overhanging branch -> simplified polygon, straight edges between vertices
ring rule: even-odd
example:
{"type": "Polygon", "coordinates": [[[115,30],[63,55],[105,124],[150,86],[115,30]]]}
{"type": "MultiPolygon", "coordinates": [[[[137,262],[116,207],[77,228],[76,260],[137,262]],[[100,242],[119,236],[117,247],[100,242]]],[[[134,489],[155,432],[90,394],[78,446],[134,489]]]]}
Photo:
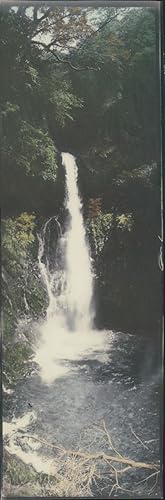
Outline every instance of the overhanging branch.
{"type": "Polygon", "coordinates": [[[86,67],[80,66],[74,66],[69,59],[65,59],[60,57],[54,50],[50,48],[50,44],[48,44],[48,45],[43,42],[33,40],[32,43],[36,45],[41,46],[47,53],[51,53],[55,58],[58,63],[67,65],[72,69],[78,71],[89,70],[98,71],[101,69],[98,67],[94,67],[84,66],[86,67]]]}

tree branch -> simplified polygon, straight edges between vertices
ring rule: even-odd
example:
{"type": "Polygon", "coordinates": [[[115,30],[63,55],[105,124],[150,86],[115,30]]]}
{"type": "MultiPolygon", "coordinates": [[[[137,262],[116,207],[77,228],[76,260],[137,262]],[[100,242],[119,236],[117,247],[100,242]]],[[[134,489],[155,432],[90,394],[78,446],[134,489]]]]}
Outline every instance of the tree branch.
{"type": "Polygon", "coordinates": [[[16,430],[13,426],[5,435],[5,450],[13,455],[13,443],[14,445],[14,454],[17,454],[17,449],[22,448],[22,440],[26,439],[25,442],[33,451],[33,445],[30,441],[35,441],[46,448],[50,448],[55,451],[54,458],[51,463],[48,475],[56,478],[56,482],[53,486],[53,495],[56,491],[57,496],[62,496],[57,493],[65,494],[66,498],[75,496],[86,497],[92,496],[91,484],[95,483],[96,487],[102,493],[105,489],[111,499],[113,491],[117,491],[128,492],[136,495],[139,494],[139,485],[148,484],[149,480],[154,479],[154,484],[151,484],[150,492],[154,490],[156,486],[160,472],[160,463],[148,463],[141,461],[132,460],[119,453],[116,448],[112,443],[111,435],[106,427],[104,420],[102,428],[94,426],[92,430],[98,432],[93,434],[91,427],[86,431],[90,432],[90,440],[86,441],[87,435],[85,441],[87,448],[81,450],[81,435],[76,449],[66,449],[64,446],[54,442],[52,443],[36,435],[23,431],[23,426],[16,430]],[[127,489],[123,477],[124,474],[132,469],[137,469],[142,472],[142,477],[140,481],[134,483],[134,489],[127,489]],[[103,448],[103,437],[106,436],[106,445],[109,444],[110,452],[103,448]],[[96,441],[97,434],[97,442],[99,437],[99,450],[95,451],[96,441]],[[144,469],[146,471],[144,478],[144,469]]]}
{"type": "Polygon", "coordinates": [[[34,23],[37,23],[38,19],[37,14],[38,9],[36,5],[35,4],[33,11],[33,19],[34,23]]]}
{"type": "Polygon", "coordinates": [[[43,42],[33,40],[32,43],[39,46],[43,47],[45,51],[52,54],[56,59],[59,63],[68,65],[71,69],[79,71],[87,70],[91,70],[96,71],[100,70],[100,68],[85,66],[87,67],[83,67],[75,66],[67,59],[60,58],[60,57],[54,50],[50,48],[49,43],[48,45],[43,42]]]}
{"type": "MultiPolygon", "coordinates": [[[[52,10],[51,6],[48,10],[47,8],[47,11],[40,17],[38,18],[37,16],[37,24],[36,22],[37,25],[41,23],[43,20],[47,18],[52,10]]],[[[34,8],[35,9],[37,9],[36,5],[34,8]]]]}
{"type": "Polygon", "coordinates": [[[27,5],[20,5],[18,8],[17,13],[15,13],[19,16],[23,16],[24,15],[27,8],[27,5]]]}
{"type": "Polygon", "coordinates": [[[86,38],[78,48],[77,51],[81,49],[88,41],[90,41],[91,38],[98,34],[98,32],[99,32],[108,24],[115,18],[118,16],[119,12],[115,13],[111,18],[109,18],[101,25],[86,38]]]}
{"type": "Polygon", "coordinates": [[[45,440],[41,439],[36,436],[29,434],[21,433],[19,430],[19,437],[21,438],[25,438],[32,439],[41,443],[42,444],[46,445],[48,447],[53,448],[60,451],[63,455],[74,456],[75,458],[78,457],[89,460],[97,460],[101,459],[105,460],[109,462],[116,462],[124,464],[126,464],[131,467],[136,468],[142,468],[147,469],[154,470],[158,473],[159,472],[159,468],[157,464],[141,462],[126,458],[124,456],[120,455],[111,455],[107,454],[104,452],[98,452],[92,453],[85,451],[66,449],[62,446],[57,445],[53,444],[50,443],[45,440]]]}
{"type": "MultiPolygon", "coordinates": [[[[78,52],[90,39],[96,35],[107,25],[114,19],[119,15],[119,10],[117,7],[117,12],[112,16],[105,21],[95,30],[82,42],[77,49],[78,52]]],[[[124,11],[126,11],[125,12],[129,10],[129,6],[128,8],[120,8],[120,13],[124,11]]]]}

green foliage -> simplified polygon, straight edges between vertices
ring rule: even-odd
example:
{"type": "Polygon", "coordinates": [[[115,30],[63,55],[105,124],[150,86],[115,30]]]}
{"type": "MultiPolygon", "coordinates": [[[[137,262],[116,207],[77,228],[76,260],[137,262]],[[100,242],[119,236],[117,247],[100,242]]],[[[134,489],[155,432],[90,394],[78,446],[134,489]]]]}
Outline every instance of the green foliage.
{"type": "Polygon", "coordinates": [[[114,230],[117,231],[118,237],[121,242],[123,238],[120,232],[125,233],[132,231],[134,224],[134,222],[132,214],[123,214],[117,215],[113,212],[109,213],[104,213],[100,212],[96,217],[88,218],[87,223],[87,229],[88,235],[94,258],[101,256],[107,243],[111,242],[112,239],[114,239],[114,230]]]}
{"type": "Polygon", "coordinates": [[[113,220],[113,214],[111,213],[107,213],[105,214],[100,212],[97,216],[90,219],[88,219],[87,224],[88,235],[89,235],[91,245],[95,256],[98,256],[102,251],[106,242],[110,236],[110,231],[112,226],[113,220]]]}
{"type": "Polygon", "coordinates": [[[4,343],[7,342],[11,342],[12,338],[13,340],[14,333],[16,326],[16,315],[14,319],[13,314],[13,312],[4,302],[3,307],[3,319],[2,323],[3,337],[4,343]]]}
{"type": "Polygon", "coordinates": [[[65,126],[66,120],[67,119],[73,121],[72,110],[76,108],[81,108],[82,106],[82,101],[72,94],[68,92],[68,86],[66,82],[65,83],[64,81],[63,88],[58,90],[54,95],[50,101],[53,105],[55,109],[55,114],[54,116],[56,121],[63,127],[65,126]]]}
{"type": "Polygon", "coordinates": [[[27,174],[31,174],[31,176],[39,176],[46,180],[50,179],[55,180],[56,178],[57,163],[56,154],[56,150],[52,140],[48,135],[48,133],[31,125],[25,121],[21,121],[17,137],[13,137],[12,144],[8,145],[6,140],[5,145],[2,152],[6,152],[5,157],[11,163],[13,156],[15,159],[15,163],[17,167],[21,169],[27,174]]]}
{"type": "Polygon", "coordinates": [[[29,368],[29,363],[25,364],[25,360],[29,360],[30,357],[33,353],[32,347],[27,343],[21,343],[21,342],[13,344],[11,340],[9,345],[6,346],[3,358],[3,368],[4,372],[8,374],[9,378],[14,382],[20,379],[20,377],[24,376],[24,375],[28,374],[29,368]]]}
{"type": "MultiPolygon", "coordinates": [[[[103,158],[109,158],[112,166],[115,161],[116,154],[118,154],[119,169],[122,162],[129,169],[155,161],[155,157],[158,153],[158,137],[159,133],[155,134],[154,120],[158,127],[159,116],[158,87],[158,69],[156,61],[156,9],[144,8],[123,9],[121,20],[114,19],[89,40],[75,56],[77,63],[85,63],[96,67],[98,71],[75,72],[72,77],[75,89],[79,96],[84,99],[84,107],[77,118],[80,129],[80,135],[75,139],[80,140],[80,148],[82,148],[82,130],[84,135],[84,144],[83,148],[87,151],[92,149],[103,158]]],[[[107,19],[111,16],[107,13],[107,19]]]]}
{"type": "Polygon", "coordinates": [[[154,48],[155,40],[155,22],[157,13],[155,9],[150,7],[146,8],[140,7],[142,8],[134,8],[128,9],[122,19],[122,23],[118,23],[117,30],[121,37],[124,43],[128,50],[132,49],[131,50],[132,55],[142,52],[143,49],[146,49],[146,47],[154,48]]]}
{"type": "Polygon", "coordinates": [[[4,471],[4,475],[10,479],[11,484],[16,485],[24,484],[30,481],[33,483],[36,479],[36,473],[32,467],[25,465],[25,464],[14,457],[9,456],[7,457],[7,461],[5,461],[4,471]]]}
{"type": "Polygon", "coordinates": [[[3,79],[0,83],[0,91],[1,95],[0,102],[2,137],[2,166],[5,176],[5,169],[8,168],[8,181],[10,181],[10,172],[14,171],[19,180],[19,173],[33,177],[39,177],[44,181],[57,181],[57,148],[55,142],[56,138],[52,137],[51,130],[53,122],[59,128],[64,126],[67,120],[73,120],[74,109],[81,107],[82,102],[73,92],[67,72],[61,71],[54,65],[54,61],[49,60],[38,46],[32,42],[34,26],[30,17],[18,14],[1,7],[0,12],[1,42],[1,51],[3,71],[3,79]]]}
{"type": "Polygon", "coordinates": [[[25,305],[25,296],[31,315],[36,318],[41,314],[47,303],[47,299],[45,291],[41,285],[38,273],[38,268],[36,262],[36,216],[33,214],[23,213],[19,216],[2,220],[2,261],[3,271],[2,276],[4,312],[4,330],[5,338],[13,336],[15,323],[18,314],[21,316],[25,313],[27,313],[25,305]],[[17,287],[17,294],[14,293],[17,287]]]}
{"type": "Polygon", "coordinates": [[[46,291],[40,278],[38,274],[38,267],[32,262],[29,263],[28,274],[26,284],[26,299],[29,307],[30,313],[31,314],[33,318],[37,319],[44,315],[45,311],[48,306],[48,299],[46,291]]]}
{"type": "Polygon", "coordinates": [[[24,496],[37,495],[41,495],[43,492],[45,496],[52,496],[52,491],[55,495],[57,490],[58,477],[54,476],[54,477],[44,473],[39,473],[30,465],[25,463],[21,460],[4,450],[3,463],[3,490],[5,495],[24,496]]]}
{"type": "Polygon", "coordinates": [[[123,214],[116,216],[116,218],[117,228],[121,229],[123,231],[128,230],[126,231],[131,231],[133,226],[133,219],[132,214],[123,214]]]}
{"type": "Polygon", "coordinates": [[[19,111],[20,109],[18,105],[14,103],[12,103],[8,101],[5,102],[7,103],[3,103],[2,108],[2,116],[7,117],[9,113],[14,113],[19,111]]]}
{"type": "Polygon", "coordinates": [[[41,99],[41,103],[47,117],[48,123],[52,119],[60,127],[64,127],[67,120],[73,121],[73,113],[75,109],[82,107],[82,100],[75,95],[74,95],[72,87],[70,82],[66,74],[63,70],[54,70],[54,68],[49,65],[48,70],[48,74],[42,76],[40,83],[39,94],[41,99]]]}
{"type": "Polygon", "coordinates": [[[29,250],[34,241],[35,216],[32,214],[22,213],[19,217],[15,218],[11,218],[2,220],[2,259],[6,260],[6,255],[10,260],[10,264],[14,270],[15,265],[25,260],[28,256],[29,250]]]}
{"type": "Polygon", "coordinates": [[[66,5],[64,8],[63,6],[57,7],[53,6],[53,8],[49,10],[47,5],[43,6],[35,6],[37,16],[38,20],[33,22],[33,16],[31,17],[32,33],[32,37],[35,39],[36,34],[38,34],[37,39],[42,41],[45,37],[49,37],[51,44],[51,48],[57,50],[57,48],[60,49],[60,53],[66,55],[66,49],[70,50],[76,46],[74,45],[81,43],[85,40],[87,36],[91,34],[92,30],[91,24],[89,23],[88,14],[90,10],[89,8],[83,8],[74,6],[73,8],[70,8],[66,5]],[[42,22],[38,21],[42,13],[45,16],[42,22]]]}

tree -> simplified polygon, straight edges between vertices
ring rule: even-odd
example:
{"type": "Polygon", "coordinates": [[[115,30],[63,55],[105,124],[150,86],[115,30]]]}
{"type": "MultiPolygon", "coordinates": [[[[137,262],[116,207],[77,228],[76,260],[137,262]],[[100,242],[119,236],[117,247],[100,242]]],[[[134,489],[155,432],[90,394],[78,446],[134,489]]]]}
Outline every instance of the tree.
{"type": "Polygon", "coordinates": [[[73,94],[68,75],[64,71],[60,71],[53,62],[44,57],[43,51],[37,45],[33,45],[32,40],[33,35],[32,28],[34,21],[26,15],[26,9],[21,6],[16,12],[10,11],[2,7],[0,13],[1,35],[1,57],[3,69],[3,79],[0,84],[1,96],[0,108],[1,112],[2,144],[2,175],[5,176],[5,172],[15,171],[15,175],[19,175],[20,170],[24,171],[25,175],[39,176],[46,180],[56,180],[57,168],[57,147],[52,141],[50,129],[52,120],[59,128],[64,126],[66,121],[72,120],[72,109],[81,106],[81,101],[73,94]]]}

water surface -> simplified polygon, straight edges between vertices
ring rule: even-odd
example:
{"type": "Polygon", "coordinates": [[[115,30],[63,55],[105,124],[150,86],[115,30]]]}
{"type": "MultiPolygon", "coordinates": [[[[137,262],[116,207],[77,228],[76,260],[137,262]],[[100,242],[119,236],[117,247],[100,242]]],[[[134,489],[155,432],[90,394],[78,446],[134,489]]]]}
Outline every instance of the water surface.
{"type": "MultiPolygon", "coordinates": [[[[29,410],[29,403],[31,409],[36,415],[36,420],[31,424],[29,432],[41,437],[52,443],[55,442],[73,449],[77,447],[81,435],[81,449],[87,448],[96,451],[103,449],[108,452],[107,443],[96,439],[96,433],[95,424],[101,429],[104,422],[109,431],[116,449],[125,457],[144,462],[157,462],[160,458],[160,386],[159,357],[149,343],[141,338],[114,332],[106,332],[106,345],[100,346],[100,351],[92,349],[77,359],[70,357],[69,361],[63,359],[63,365],[67,364],[67,373],[50,384],[44,383],[41,378],[36,368],[28,378],[18,382],[13,397],[7,396],[4,403],[4,420],[10,422],[13,416],[17,418],[26,414],[29,410]]],[[[134,469],[123,478],[126,487],[130,489],[138,481],[145,477],[144,471],[134,469]]],[[[139,485],[138,498],[148,497],[148,490],[154,483],[151,477],[151,483],[139,485]]],[[[155,498],[161,496],[159,483],[149,497],[155,498]]],[[[125,498],[121,492],[115,492],[113,498],[125,498]]],[[[47,456],[52,456],[52,449],[47,450],[47,456]]],[[[94,491],[94,495],[98,495],[98,491],[94,491]]],[[[131,499],[131,494],[127,496],[131,499]]]]}

